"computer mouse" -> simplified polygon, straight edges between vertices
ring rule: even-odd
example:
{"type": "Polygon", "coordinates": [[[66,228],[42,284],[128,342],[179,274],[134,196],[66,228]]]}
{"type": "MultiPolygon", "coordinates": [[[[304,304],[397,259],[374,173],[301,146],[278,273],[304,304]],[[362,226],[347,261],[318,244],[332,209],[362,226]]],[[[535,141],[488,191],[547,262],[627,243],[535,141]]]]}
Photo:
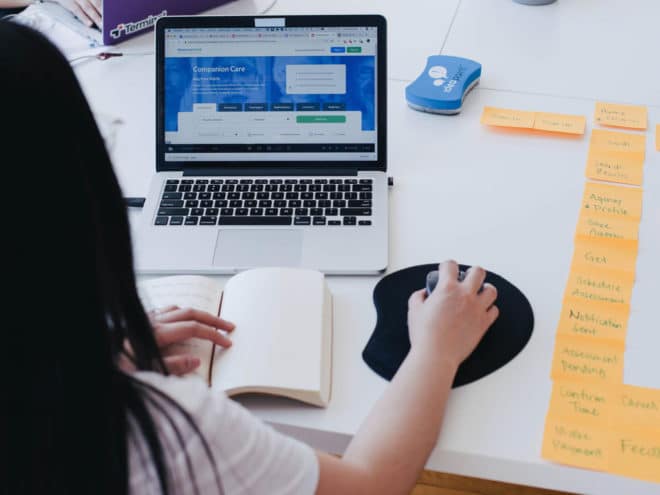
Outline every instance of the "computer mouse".
{"type": "MultiPolygon", "coordinates": [[[[428,297],[435,288],[438,282],[439,275],[437,270],[433,270],[427,274],[426,279],[426,296],[428,297]]],[[[466,275],[466,271],[462,270],[459,270],[457,278],[458,281],[461,282],[465,279],[466,275]]],[[[478,292],[480,294],[483,290],[483,284],[478,292]]]]}

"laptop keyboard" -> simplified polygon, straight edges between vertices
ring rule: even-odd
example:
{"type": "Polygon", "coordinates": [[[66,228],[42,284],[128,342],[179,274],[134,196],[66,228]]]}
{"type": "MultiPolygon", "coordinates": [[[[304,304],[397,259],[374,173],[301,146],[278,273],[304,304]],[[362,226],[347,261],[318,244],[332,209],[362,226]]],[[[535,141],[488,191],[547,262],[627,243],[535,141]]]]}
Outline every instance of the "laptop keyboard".
{"type": "Polygon", "coordinates": [[[284,179],[205,178],[192,179],[166,179],[154,224],[158,226],[211,226],[215,225],[228,226],[371,226],[373,179],[339,178],[284,179]]]}

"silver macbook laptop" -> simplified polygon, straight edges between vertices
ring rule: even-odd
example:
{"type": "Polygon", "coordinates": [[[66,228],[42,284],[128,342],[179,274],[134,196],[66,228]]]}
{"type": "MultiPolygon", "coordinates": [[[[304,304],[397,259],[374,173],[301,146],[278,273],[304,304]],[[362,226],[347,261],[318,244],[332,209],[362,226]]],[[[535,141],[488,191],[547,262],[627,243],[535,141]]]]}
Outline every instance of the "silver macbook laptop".
{"type": "Polygon", "coordinates": [[[383,16],[291,16],[283,17],[164,17],[156,24],[157,171],[150,188],[136,242],[136,269],[143,273],[231,273],[260,266],[298,266],[316,269],[332,274],[370,274],[384,271],[388,260],[388,188],[386,170],[386,26],[383,16]]]}

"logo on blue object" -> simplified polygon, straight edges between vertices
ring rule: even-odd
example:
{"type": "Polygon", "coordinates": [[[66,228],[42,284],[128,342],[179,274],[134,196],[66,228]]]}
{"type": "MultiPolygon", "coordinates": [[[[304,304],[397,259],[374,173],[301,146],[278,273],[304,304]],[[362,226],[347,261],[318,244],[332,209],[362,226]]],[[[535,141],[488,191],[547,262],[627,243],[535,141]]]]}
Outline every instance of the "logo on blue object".
{"type": "Polygon", "coordinates": [[[146,18],[133,22],[127,22],[118,24],[115,29],[110,31],[110,36],[115,39],[117,39],[124,35],[128,35],[151,27],[155,24],[158,19],[167,15],[167,11],[163,10],[160,14],[152,15],[151,14],[146,18]]]}

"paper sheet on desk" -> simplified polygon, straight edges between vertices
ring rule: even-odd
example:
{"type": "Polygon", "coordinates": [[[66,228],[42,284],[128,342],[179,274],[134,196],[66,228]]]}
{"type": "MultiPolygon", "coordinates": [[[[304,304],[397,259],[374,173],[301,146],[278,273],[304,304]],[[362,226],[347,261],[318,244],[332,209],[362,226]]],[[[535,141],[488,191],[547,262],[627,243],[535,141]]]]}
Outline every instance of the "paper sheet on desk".
{"type": "Polygon", "coordinates": [[[71,13],[56,3],[43,3],[31,5],[19,14],[13,17],[13,21],[30,27],[40,32],[59,48],[69,60],[82,54],[93,54],[101,48],[101,34],[98,30],[86,27],[71,13]]]}

